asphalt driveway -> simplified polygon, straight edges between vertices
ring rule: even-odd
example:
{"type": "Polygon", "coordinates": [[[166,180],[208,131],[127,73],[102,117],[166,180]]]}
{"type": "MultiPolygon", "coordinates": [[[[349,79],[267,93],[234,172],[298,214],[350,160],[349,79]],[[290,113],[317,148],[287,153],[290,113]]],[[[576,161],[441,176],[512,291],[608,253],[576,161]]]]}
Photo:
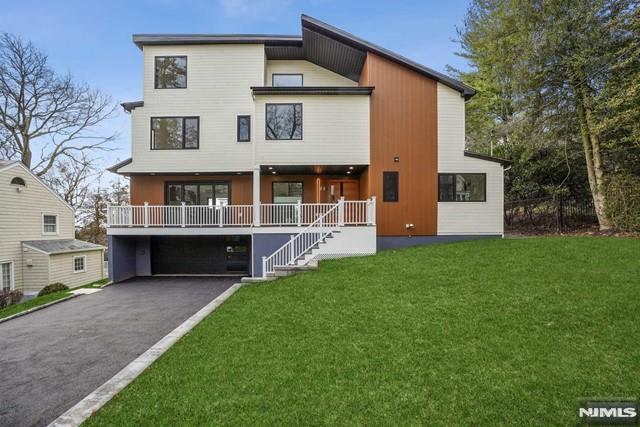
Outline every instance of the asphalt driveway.
{"type": "Polygon", "coordinates": [[[153,277],[132,279],[106,288],[100,292],[82,296],[0,324],[0,426],[39,426],[48,424],[106,381],[176,327],[236,282],[237,278],[190,277],[186,278],[153,277]]]}

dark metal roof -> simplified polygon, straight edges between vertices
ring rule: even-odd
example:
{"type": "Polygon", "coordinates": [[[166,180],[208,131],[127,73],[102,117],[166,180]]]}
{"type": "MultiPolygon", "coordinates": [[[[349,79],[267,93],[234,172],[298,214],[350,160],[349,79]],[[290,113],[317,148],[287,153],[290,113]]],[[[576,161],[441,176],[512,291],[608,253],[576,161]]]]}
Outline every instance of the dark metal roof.
{"type": "Polygon", "coordinates": [[[305,55],[305,59],[321,67],[325,68],[352,80],[358,82],[366,59],[366,52],[347,45],[335,39],[303,27],[303,46],[305,55]]]}
{"type": "Polygon", "coordinates": [[[294,45],[278,46],[265,46],[265,55],[267,59],[272,60],[305,60],[305,55],[303,47],[302,42],[298,42],[294,45]]]}
{"type": "Polygon", "coordinates": [[[130,102],[124,102],[120,104],[126,112],[130,112],[134,109],[138,107],[143,107],[144,105],[144,101],[134,101],[130,102]]]}
{"type": "Polygon", "coordinates": [[[263,44],[271,46],[284,45],[289,45],[301,42],[302,40],[301,36],[293,35],[277,35],[255,34],[133,34],[133,41],[141,50],[144,45],[168,45],[191,44],[263,44]]]}
{"type": "Polygon", "coordinates": [[[367,86],[327,87],[318,87],[307,86],[303,87],[251,87],[253,95],[370,95],[374,89],[374,87],[367,86]]]}
{"type": "Polygon", "coordinates": [[[505,159],[487,155],[465,151],[464,154],[465,156],[482,160],[494,162],[502,164],[504,166],[506,166],[512,163],[512,161],[505,159]]]}
{"type": "Polygon", "coordinates": [[[73,239],[57,239],[55,240],[45,240],[23,241],[23,244],[34,249],[50,254],[84,251],[101,250],[106,247],[89,242],[73,239]]]}
{"type": "Polygon", "coordinates": [[[112,166],[107,168],[108,171],[114,173],[118,173],[118,171],[120,168],[129,164],[132,163],[132,158],[128,158],[112,166]]]}
{"type": "MultiPolygon", "coordinates": [[[[306,15],[302,15],[303,38],[308,60],[350,78],[341,68],[348,68],[345,62],[348,58],[331,57],[320,49],[315,53],[312,47],[307,48],[307,39],[313,44],[313,39],[308,37],[311,32],[323,35],[361,52],[372,52],[402,65],[457,90],[467,99],[475,95],[475,90],[463,83],[393,52],[362,39],[340,29],[306,15]]],[[[357,74],[360,75],[361,67],[357,74]]],[[[336,49],[344,49],[340,47],[336,49]]]]}

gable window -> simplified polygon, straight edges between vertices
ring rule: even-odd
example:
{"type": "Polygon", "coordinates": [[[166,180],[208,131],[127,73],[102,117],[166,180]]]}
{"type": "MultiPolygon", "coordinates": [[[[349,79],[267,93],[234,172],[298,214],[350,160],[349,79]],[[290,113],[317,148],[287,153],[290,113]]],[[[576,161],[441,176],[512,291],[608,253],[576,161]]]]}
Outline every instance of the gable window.
{"type": "Polygon", "coordinates": [[[74,273],[86,272],[86,255],[82,255],[84,256],[74,256],[73,259],[73,269],[74,273]]]}
{"type": "Polygon", "coordinates": [[[245,115],[237,117],[237,142],[247,142],[251,140],[250,135],[250,128],[251,120],[250,116],[245,115]]]}
{"type": "Polygon", "coordinates": [[[293,203],[303,202],[303,182],[272,182],[272,200],[274,204],[293,203]]]}
{"type": "Polygon", "coordinates": [[[199,117],[151,117],[151,148],[155,150],[174,149],[197,149],[199,146],[199,117]]]}
{"type": "Polygon", "coordinates": [[[272,74],[272,87],[303,87],[303,74],[272,74]]]}
{"type": "Polygon", "coordinates": [[[57,215],[51,214],[43,214],[42,219],[43,217],[43,234],[58,234],[58,226],[57,219],[58,219],[57,215]]]}
{"type": "Polygon", "coordinates": [[[302,104],[266,104],[266,140],[301,140],[303,135],[302,104]]]}
{"type": "Polygon", "coordinates": [[[480,173],[444,173],[439,175],[438,201],[443,202],[486,202],[486,174],[480,173]]]}
{"type": "Polygon", "coordinates": [[[26,186],[26,183],[24,179],[20,177],[14,177],[11,181],[10,183],[13,185],[24,186],[26,186]]]}
{"type": "Polygon", "coordinates": [[[159,56],[155,58],[155,89],[187,88],[187,56],[159,56]]]}
{"type": "Polygon", "coordinates": [[[10,291],[14,288],[13,277],[13,262],[4,262],[0,264],[0,290],[6,291],[10,291]]]}
{"type": "Polygon", "coordinates": [[[399,173],[395,171],[388,171],[383,173],[383,202],[397,202],[399,198],[399,173]]]}

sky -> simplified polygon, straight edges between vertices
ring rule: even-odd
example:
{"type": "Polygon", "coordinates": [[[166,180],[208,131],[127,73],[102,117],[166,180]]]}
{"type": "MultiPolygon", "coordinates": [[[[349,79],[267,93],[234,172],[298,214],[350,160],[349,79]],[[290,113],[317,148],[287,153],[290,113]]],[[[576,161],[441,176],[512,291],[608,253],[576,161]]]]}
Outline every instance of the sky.
{"type": "MultiPolygon", "coordinates": [[[[456,42],[456,28],[462,25],[469,0],[379,1],[315,0],[296,1],[290,0],[105,0],[75,0],[23,1],[0,0],[0,31],[13,33],[31,41],[46,54],[53,69],[61,73],[69,72],[77,79],[112,96],[117,103],[142,99],[142,52],[130,41],[133,33],[210,33],[215,34],[236,33],[301,34],[300,14],[307,14],[439,71],[444,72],[447,65],[463,70],[467,68],[464,60],[454,54],[460,49],[456,42]]],[[[100,166],[106,167],[130,156],[130,117],[119,109],[117,116],[104,125],[104,132],[118,132],[119,137],[113,144],[114,151],[103,154],[100,166]]]]}

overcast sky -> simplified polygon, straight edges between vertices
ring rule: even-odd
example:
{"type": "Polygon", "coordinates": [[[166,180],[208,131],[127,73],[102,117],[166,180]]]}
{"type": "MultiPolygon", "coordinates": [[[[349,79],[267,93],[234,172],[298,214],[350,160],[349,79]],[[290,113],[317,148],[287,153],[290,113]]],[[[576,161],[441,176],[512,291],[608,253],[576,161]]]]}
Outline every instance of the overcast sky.
{"type": "MultiPolygon", "coordinates": [[[[51,65],[60,72],[70,71],[76,78],[108,93],[118,102],[142,99],[142,53],[131,41],[132,33],[249,33],[300,34],[300,15],[304,13],[324,21],[439,71],[444,71],[447,64],[465,70],[465,61],[455,55],[458,47],[454,40],[456,36],[456,27],[461,25],[468,4],[467,0],[425,1],[268,0],[116,0],[104,1],[84,0],[14,1],[2,0],[0,10],[0,31],[7,31],[31,40],[42,50],[48,54],[51,65]]],[[[129,116],[120,111],[107,127],[120,133],[120,139],[113,144],[116,151],[105,155],[103,167],[130,156],[130,131],[129,116]]]]}

